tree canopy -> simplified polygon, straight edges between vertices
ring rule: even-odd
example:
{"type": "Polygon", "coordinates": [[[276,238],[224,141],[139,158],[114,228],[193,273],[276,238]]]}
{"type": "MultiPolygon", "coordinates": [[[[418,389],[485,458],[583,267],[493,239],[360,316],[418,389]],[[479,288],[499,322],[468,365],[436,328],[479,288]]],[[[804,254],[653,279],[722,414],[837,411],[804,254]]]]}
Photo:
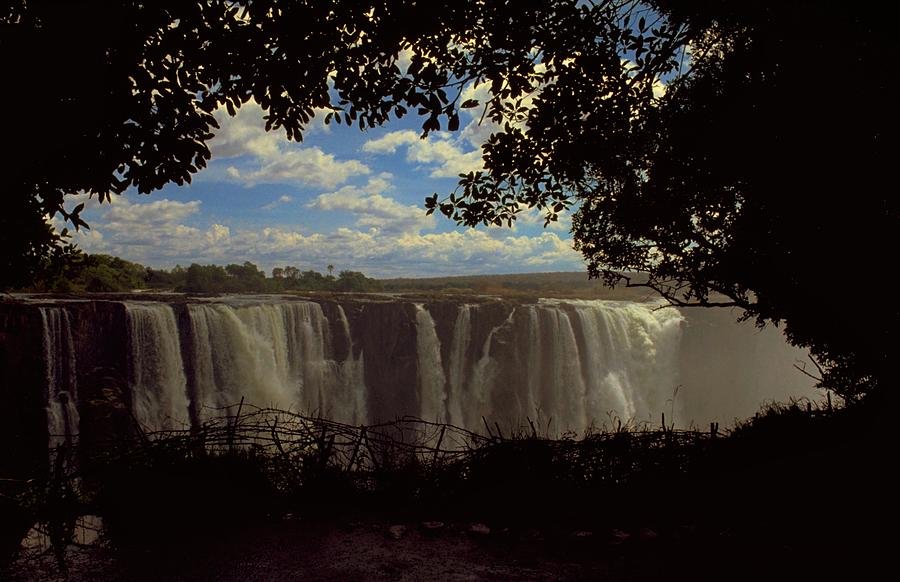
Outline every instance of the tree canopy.
{"type": "Polygon", "coordinates": [[[247,261],[241,264],[215,265],[192,264],[186,268],[177,265],[171,270],[151,268],[109,255],[79,253],[60,265],[61,270],[45,274],[24,290],[31,292],[71,293],[92,292],[104,292],[111,293],[149,290],[197,293],[271,293],[316,291],[329,292],[373,292],[382,290],[382,282],[357,271],[342,270],[337,278],[331,275],[324,275],[314,270],[301,271],[295,266],[275,267],[270,279],[254,263],[247,261]]]}
{"type": "Polygon", "coordinates": [[[538,207],[553,221],[567,207],[574,212],[573,232],[592,275],[627,285],[632,274],[676,304],[734,305],[762,321],[784,321],[789,338],[810,349],[824,367],[825,382],[851,399],[882,384],[899,314],[889,300],[878,315],[862,314],[856,306],[871,281],[881,278],[897,245],[895,186],[889,174],[897,139],[897,44],[890,19],[867,5],[800,1],[536,0],[497,1],[439,0],[247,0],[32,2],[19,0],[0,13],[0,62],[13,82],[0,98],[13,119],[10,153],[4,159],[5,210],[0,216],[0,240],[5,250],[0,287],[18,286],[67,249],[45,220],[57,214],[81,228],[80,207],[66,208],[65,195],[85,191],[104,200],[133,186],[141,193],[188,180],[210,160],[207,145],[217,127],[212,112],[221,106],[232,112],[252,98],[266,111],[266,126],[298,141],[316,109],[326,111],[326,121],[369,128],[413,112],[422,117],[422,132],[459,128],[459,108],[477,107],[496,130],[483,148],[484,170],[463,176],[455,193],[429,196],[425,205],[467,225],[511,223],[523,208],[538,207]],[[463,89],[476,82],[491,88],[487,102],[461,99],[463,89]],[[406,71],[399,66],[401,50],[413,55],[406,71]]]}

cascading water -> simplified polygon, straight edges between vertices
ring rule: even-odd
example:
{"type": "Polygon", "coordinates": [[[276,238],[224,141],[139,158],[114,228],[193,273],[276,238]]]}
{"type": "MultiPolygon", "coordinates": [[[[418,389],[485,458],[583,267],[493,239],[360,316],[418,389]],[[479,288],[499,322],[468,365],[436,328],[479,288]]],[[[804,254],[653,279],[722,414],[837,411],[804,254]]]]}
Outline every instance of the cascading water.
{"type": "Polygon", "coordinates": [[[163,303],[127,302],[125,305],[129,335],[130,359],[129,389],[133,416],[145,431],[159,431],[189,428],[188,406],[189,402],[186,390],[186,379],[183,366],[177,321],[172,307],[163,303]]]}
{"type": "MultiPolygon", "coordinates": [[[[415,304],[417,390],[414,401],[403,403],[395,413],[417,415],[427,420],[480,429],[482,416],[519,426],[528,418],[550,423],[554,431],[580,431],[612,414],[624,419],[647,420],[661,411],[677,382],[676,358],[682,316],[675,310],[657,310],[655,304],[595,301],[545,301],[511,308],[505,319],[491,329],[479,347],[472,348],[472,318],[478,315],[479,305],[460,305],[454,322],[448,362],[444,363],[434,319],[424,305],[415,304]]],[[[338,319],[351,349],[343,363],[330,360],[329,326],[319,303],[297,301],[194,304],[189,306],[193,351],[192,365],[201,419],[218,413],[244,399],[251,404],[298,410],[356,424],[379,421],[367,415],[363,352],[355,358],[351,328],[342,307],[338,306],[338,319]]],[[[133,327],[144,335],[132,343],[146,347],[133,353],[136,380],[133,386],[137,417],[154,429],[167,428],[166,419],[185,418],[186,399],[174,397],[185,392],[180,362],[177,326],[170,306],[130,304],[128,308],[133,327]],[[160,407],[156,394],[173,395],[164,400],[172,408],[160,407]]]]}
{"type": "Polygon", "coordinates": [[[549,301],[515,307],[506,319],[488,333],[465,388],[461,387],[460,378],[467,365],[461,335],[468,334],[470,307],[463,305],[458,313],[451,351],[448,412],[452,420],[462,419],[464,426],[477,427],[483,415],[521,426],[529,419],[549,424],[551,430],[581,432],[594,423],[603,423],[612,415],[625,420],[650,420],[662,411],[678,382],[677,353],[683,317],[674,309],[657,309],[658,305],[605,301],[549,301]]]}
{"type": "Polygon", "coordinates": [[[488,397],[494,384],[501,361],[490,353],[493,339],[498,331],[509,326],[516,313],[515,308],[503,323],[493,328],[487,336],[480,353],[480,357],[474,364],[470,380],[468,384],[467,396],[463,398],[453,406],[462,408],[463,427],[478,427],[478,421],[486,417],[493,416],[488,397]]]}
{"type": "Polygon", "coordinates": [[[224,408],[233,406],[243,398],[254,405],[296,410],[345,422],[362,422],[365,418],[365,406],[362,394],[362,360],[352,360],[342,365],[326,357],[330,350],[328,323],[319,304],[311,302],[287,301],[275,303],[238,304],[205,304],[189,306],[194,350],[193,363],[201,418],[219,413],[224,408]]]}
{"type": "Polygon", "coordinates": [[[256,305],[237,308],[223,304],[189,305],[194,351],[193,364],[198,402],[198,411],[201,418],[219,415],[225,409],[239,403],[242,398],[258,406],[271,406],[285,409],[294,408],[301,400],[302,378],[295,374],[296,368],[291,369],[286,356],[288,337],[283,319],[279,321],[264,312],[278,308],[272,305],[256,305]]]}
{"type": "Polygon", "coordinates": [[[336,394],[334,400],[344,403],[344,413],[336,415],[335,419],[353,424],[363,424],[367,422],[368,417],[366,401],[366,389],[364,377],[364,360],[362,352],[358,356],[354,355],[354,344],[347,315],[341,306],[337,304],[337,309],[342,331],[348,343],[348,356],[340,365],[340,380],[337,384],[344,389],[342,394],[336,394]]]}
{"type": "MultiPolygon", "coordinates": [[[[609,301],[545,300],[532,304],[501,302],[415,304],[359,301],[325,303],[273,297],[236,297],[187,304],[181,318],[167,302],[124,301],[128,350],[105,354],[105,367],[127,359],[128,401],[135,419],[149,432],[187,427],[190,422],[233,413],[241,399],[251,405],[292,410],[353,424],[372,424],[407,414],[482,431],[482,417],[508,427],[529,427],[529,419],[549,433],[582,432],[594,423],[610,425],[618,419],[656,422],[663,411],[670,422],[730,418],[704,404],[712,390],[732,385],[732,375],[702,381],[701,371],[722,357],[712,355],[717,339],[698,344],[697,337],[733,337],[734,330],[702,319],[695,333],[681,337],[693,329],[677,309],[659,309],[659,304],[609,301]],[[676,387],[684,383],[688,387],[675,398],[676,387]]],[[[46,368],[47,428],[57,444],[78,431],[76,353],[88,371],[97,346],[81,342],[73,334],[70,315],[77,307],[40,307],[46,368]]],[[[740,349],[747,341],[731,342],[726,373],[737,368],[744,377],[773,360],[772,354],[793,357],[779,337],[751,335],[752,345],[772,344],[772,349],[740,349]],[[766,360],[752,360],[762,353],[766,360]]],[[[78,316],[79,328],[89,329],[94,310],[82,309],[78,316]]],[[[115,311],[107,308],[102,330],[123,329],[112,324],[115,311]]],[[[803,394],[797,384],[782,390],[785,395],[803,394]]],[[[747,397],[746,415],[755,411],[753,400],[747,397]]]]}
{"type": "Polygon", "coordinates": [[[45,394],[47,425],[50,449],[54,449],[58,446],[67,442],[79,432],[78,398],[75,351],[69,313],[62,307],[40,307],[42,326],[46,385],[45,394]]]}
{"type": "Polygon", "coordinates": [[[466,397],[465,388],[467,353],[469,348],[471,335],[471,306],[463,304],[459,307],[459,311],[455,322],[450,350],[449,373],[448,371],[447,413],[449,423],[458,426],[463,426],[465,422],[463,414],[463,404],[466,397]]]}
{"type": "Polygon", "coordinates": [[[623,302],[570,301],[581,328],[582,371],[586,388],[586,409],[590,411],[613,411],[624,419],[648,420],[673,406],[672,398],[679,379],[677,356],[684,318],[676,309],[662,308],[660,304],[640,304],[623,302]]]}
{"type": "Polygon", "coordinates": [[[418,363],[420,411],[419,416],[424,420],[442,423],[447,421],[447,395],[445,389],[446,380],[441,359],[441,350],[435,327],[435,323],[429,312],[420,304],[416,304],[417,356],[418,363]]]}

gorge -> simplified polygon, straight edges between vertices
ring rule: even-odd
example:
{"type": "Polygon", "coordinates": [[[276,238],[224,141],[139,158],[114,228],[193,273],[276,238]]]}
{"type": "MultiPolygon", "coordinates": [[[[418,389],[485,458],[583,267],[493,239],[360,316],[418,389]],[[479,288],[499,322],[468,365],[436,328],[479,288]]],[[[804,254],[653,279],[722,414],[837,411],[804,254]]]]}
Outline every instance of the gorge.
{"type": "Polygon", "coordinates": [[[678,310],[655,303],[600,300],[557,300],[515,301],[479,297],[361,296],[306,298],[287,296],[240,296],[200,297],[137,295],[70,299],[20,297],[0,304],[0,379],[8,409],[22,411],[1,428],[29,451],[28,443],[55,444],[79,432],[86,439],[136,423],[146,432],[189,428],[215,415],[233,414],[238,402],[303,412],[358,426],[409,415],[480,431],[484,418],[511,431],[536,421],[551,437],[627,422],[659,422],[661,414],[680,427],[749,416],[766,400],[813,396],[812,381],[792,367],[804,354],[786,344],[776,328],[757,330],[750,324],[734,324],[735,314],[724,310],[678,310]]]}

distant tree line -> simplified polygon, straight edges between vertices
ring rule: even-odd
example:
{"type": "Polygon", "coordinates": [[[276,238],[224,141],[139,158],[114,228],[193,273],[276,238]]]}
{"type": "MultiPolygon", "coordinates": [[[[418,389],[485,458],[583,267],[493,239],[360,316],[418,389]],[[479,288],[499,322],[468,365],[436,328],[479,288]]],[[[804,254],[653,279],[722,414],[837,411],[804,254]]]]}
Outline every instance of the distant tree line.
{"type": "Polygon", "coordinates": [[[81,254],[78,258],[44,277],[33,286],[21,289],[22,291],[67,293],[90,292],[126,292],[134,290],[168,290],[180,292],[211,293],[267,293],[293,291],[320,291],[365,292],[382,290],[381,282],[356,271],[344,270],[333,276],[334,267],[328,264],[328,275],[313,270],[301,271],[295,266],[275,267],[270,278],[252,262],[246,261],[242,264],[214,265],[202,265],[194,263],[187,267],[177,265],[171,270],[151,268],[110,255],[100,254],[81,254]]]}

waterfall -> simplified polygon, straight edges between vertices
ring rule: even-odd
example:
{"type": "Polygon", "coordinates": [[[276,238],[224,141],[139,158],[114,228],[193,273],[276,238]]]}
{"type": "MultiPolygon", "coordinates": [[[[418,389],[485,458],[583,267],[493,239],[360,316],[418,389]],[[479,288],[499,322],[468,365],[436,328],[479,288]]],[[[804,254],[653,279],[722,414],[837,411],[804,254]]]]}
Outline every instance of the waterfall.
{"type": "Polygon", "coordinates": [[[540,341],[533,344],[541,351],[530,355],[528,362],[540,362],[542,368],[533,375],[541,378],[540,384],[532,385],[537,392],[535,400],[544,416],[555,418],[554,424],[559,430],[580,432],[595,424],[608,424],[614,417],[626,421],[651,421],[663,410],[662,406],[677,384],[678,372],[674,355],[677,351],[682,317],[677,311],[669,309],[657,310],[658,305],[611,301],[548,301],[541,302],[535,309],[541,322],[540,341]]]}
{"type": "Polygon", "coordinates": [[[189,306],[194,352],[194,372],[202,418],[236,404],[242,399],[257,406],[268,406],[324,416],[346,422],[361,422],[365,414],[360,391],[362,360],[355,361],[345,368],[325,356],[330,352],[330,340],[327,321],[319,303],[298,301],[282,301],[275,303],[241,304],[205,304],[189,306]]]}
{"type": "Polygon", "coordinates": [[[260,309],[271,309],[279,311],[278,321],[285,330],[287,343],[282,345],[280,334],[273,346],[276,352],[284,351],[289,361],[285,370],[285,386],[283,390],[286,398],[293,399],[293,407],[300,406],[304,411],[327,416],[340,416],[339,411],[343,406],[343,402],[334,402],[332,391],[335,382],[333,366],[326,359],[326,352],[331,345],[327,333],[327,323],[319,304],[308,302],[289,302],[278,304],[244,308],[241,313],[252,313],[260,309]]]}
{"type": "Polygon", "coordinates": [[[469,386],[468,398],[461,402],[463,410],[464,427],[475,429],[480,428],[479,421],[484,417],[493,417],[493,411],[490,406],[489,396],[494,386],[494,382],[501,366],[501,361],[492,356],[491,350],[494,337],[499,331],[510,326],[519,309],[513,308],[506,319],[491,330],[482,346],[480,357],[474,365],[469,386]]]}
{"type": "Polygon", "coordinates": [[[227,410],[233,412],[233,408],[243,399],[257,406],[272,406],[285,409],[295,408],[300,399],[302,378],[291,374],[286,345],[288,336],[285,325],[261,314],[270,306],[250,306],[238,308],[223,304],[189,305],[194,353],[193,365],[198,396],[198,413],[201,418],[218,415],[227,410]]]}
{"type": "MultiPolygon", "coordinates": [[[[354,355],[354,344],[349,322],[342,307],[337,305],[338,314],[343,332],[348,343],[348,355],[346,359],[340,366],[340,384],[344,389],[345,395],[343,399],[346,403],[346,411],[342,418],[335,418],[353,424],[364,424],[367,420],[366,389],[364,377],[364,362],[362,352],[358,357],[354,355]]],[[[340,401],[340,395],[334,399],[340,401]]]]}
{"type": "MultiPolygon", "coordinates": [[[[530,430],[529,420],[550,436],[583,432],[595,424],[613,427],[617,420],[658,423],[661,413],[679,425],[723,417],[723,411],[753,411],[754,401],[748,395],[742,408],[726,406],[738,396],[720,394],[742,378],[751,378],[778,354],[790,356],[781,337],[738,330],[755,343],[766,341],[767,351],[724,348],[749,345],[721,315],[721,323],[696,319],[693,332],[679,311],[653,303],[593,300],[541,300],[535,303],[492,302],[439,304],[379,303],[378,309],[345,310],[348,302],[329,304],[327,312],[319,302],[278,297],[230,297],[187,304],[185,317],[177,318],[172,306],[164,302],[124,301],[125,325],[109,325],[121,310],[106,308],[96,328],[89,309],[79,311],[78,334],[73,333],[74,306],[40,306],[45,362],[45,401],[48,431],[54,446],[79,432],[76,353],[83,368],[120,362],[123,354],[112,347],[126,345],[127,375],[132,414],[149,431],[183,428],[189,424],[189,407],[201,420],[234,412],[242,397],[248,405],[297,411],[355,425],[379,422],[406,414],[483,431],[482,416],[506,428],[530,430]],[[82,348],[77,342],[90,340],[91,330],[106,331],[125,328],[127,337],[82,348]],[[712,369],[721,375],[708,380],[701,376],[712,369]]],[[[772,389],[787,395],[804,394],[797,384],[772,389]]]]}
{"type": "Polygon", "coordinates": [[[465,391],[466,365],[466,358],[470,343],[471,331],[471,309],[469,305],[461,305],[454,326],[453,335],[450,348],[447,406],[448,422],[456,426],[463,426],[465,421],[462,409],[466,395],[465,391]]]}
{"type": "MultiPolygon", "coordinates": [[[[457,382],[463,360],[451,346],[450,410],[452,419],[462,418],[464,427],[478,428],[482,415],[526,429],[526,419],[535,421],[555,436],[568,431],[579,433],[596,424],[606,424],[613,418],[640,422],[654,420],[660,412],[674,410],[672,395],[678,381],[677,357],[682,316],[674,309],[657,309],[658,305],[610,301],[568,301],[546,300],[537,304],[515,307],[507,319],[490,331],[473,366],[465,394],[457,382]]],[[[467,326],[462,310],[457,318],[457,333],[467,326]]],[[[454,335],[454,343],[460,351],[463,342],[454,335]]]]}
{"type": "Polygon", "coordinates": [[[415,304],[416,313],[418,380],[420,408],[419,417],[425,420],[435,422],[447,422],[446,394],[445,387],[446,380],[441,359],[441,346],[436,332],[435,323],[429,312],[420,304],[415,304]]]}
{"type": "Polygon", "coordinates": [[[41,307],[42,329],[45,370],[45,406],[50,449],[54,449],[78,434],[79,426],[76,356],[69,313],[62,307],[41,307]]]}
{"type": "Polygon", "coordinates": [[[557,419],[557,426],[564,430],[583,431],[587,426],[587,421],[594,411],[585,409],[585,380],[582,374],[582,359],[592,357],[579,349],[579,344],[583,345],[575,335],[569,315],[565,310],[556,307],[542,306],[540,310],[544,321],[542,333],[550,341],[543,341],[544,351],[543,369],[552,371],[552,376],[546,380],[540,388],[540,400],[545,408],[545,414],[557,419]]]}
{"type": "Polygon", "coordinates": [[[658,309],[659,305],[612,301],[573,301],[545,301],[537,308],[555,314],[556,321],[552,325],[556,339],[544,348],[554,363],[554,375],[558,380],[554,387],[552,381],[544,384],[545,403],[547,388],[562,396],[553,410],[560,422],[560,429],[581,431],[593,424],[610,424],[613,419],[641,422],[656,420],[670,398],[678,382],[677,355],[683,318],[675,309],[658,309]]]}
{"type": "Polygon", "coordinates": [[[684,317],[675,309],[662,307],[657,303],[644,304],[610,301],[570,301],[571,305],[583,331],[582,367],[585,380],[585,406],[595,421],[610,412],[624,420],[650,421],[656,419],[660,413],[675,411],[674,392],[678,382],[677,356],[684,317]]]}
{"type": "Polygon", "coordinates": [[[129,383],[132,411],[137,422],[147,431],[159,431],[189,428],[188,399],[177,322],[172,307],[162,303],[140,302],[125,302],[131,360],[129,383]]]}

